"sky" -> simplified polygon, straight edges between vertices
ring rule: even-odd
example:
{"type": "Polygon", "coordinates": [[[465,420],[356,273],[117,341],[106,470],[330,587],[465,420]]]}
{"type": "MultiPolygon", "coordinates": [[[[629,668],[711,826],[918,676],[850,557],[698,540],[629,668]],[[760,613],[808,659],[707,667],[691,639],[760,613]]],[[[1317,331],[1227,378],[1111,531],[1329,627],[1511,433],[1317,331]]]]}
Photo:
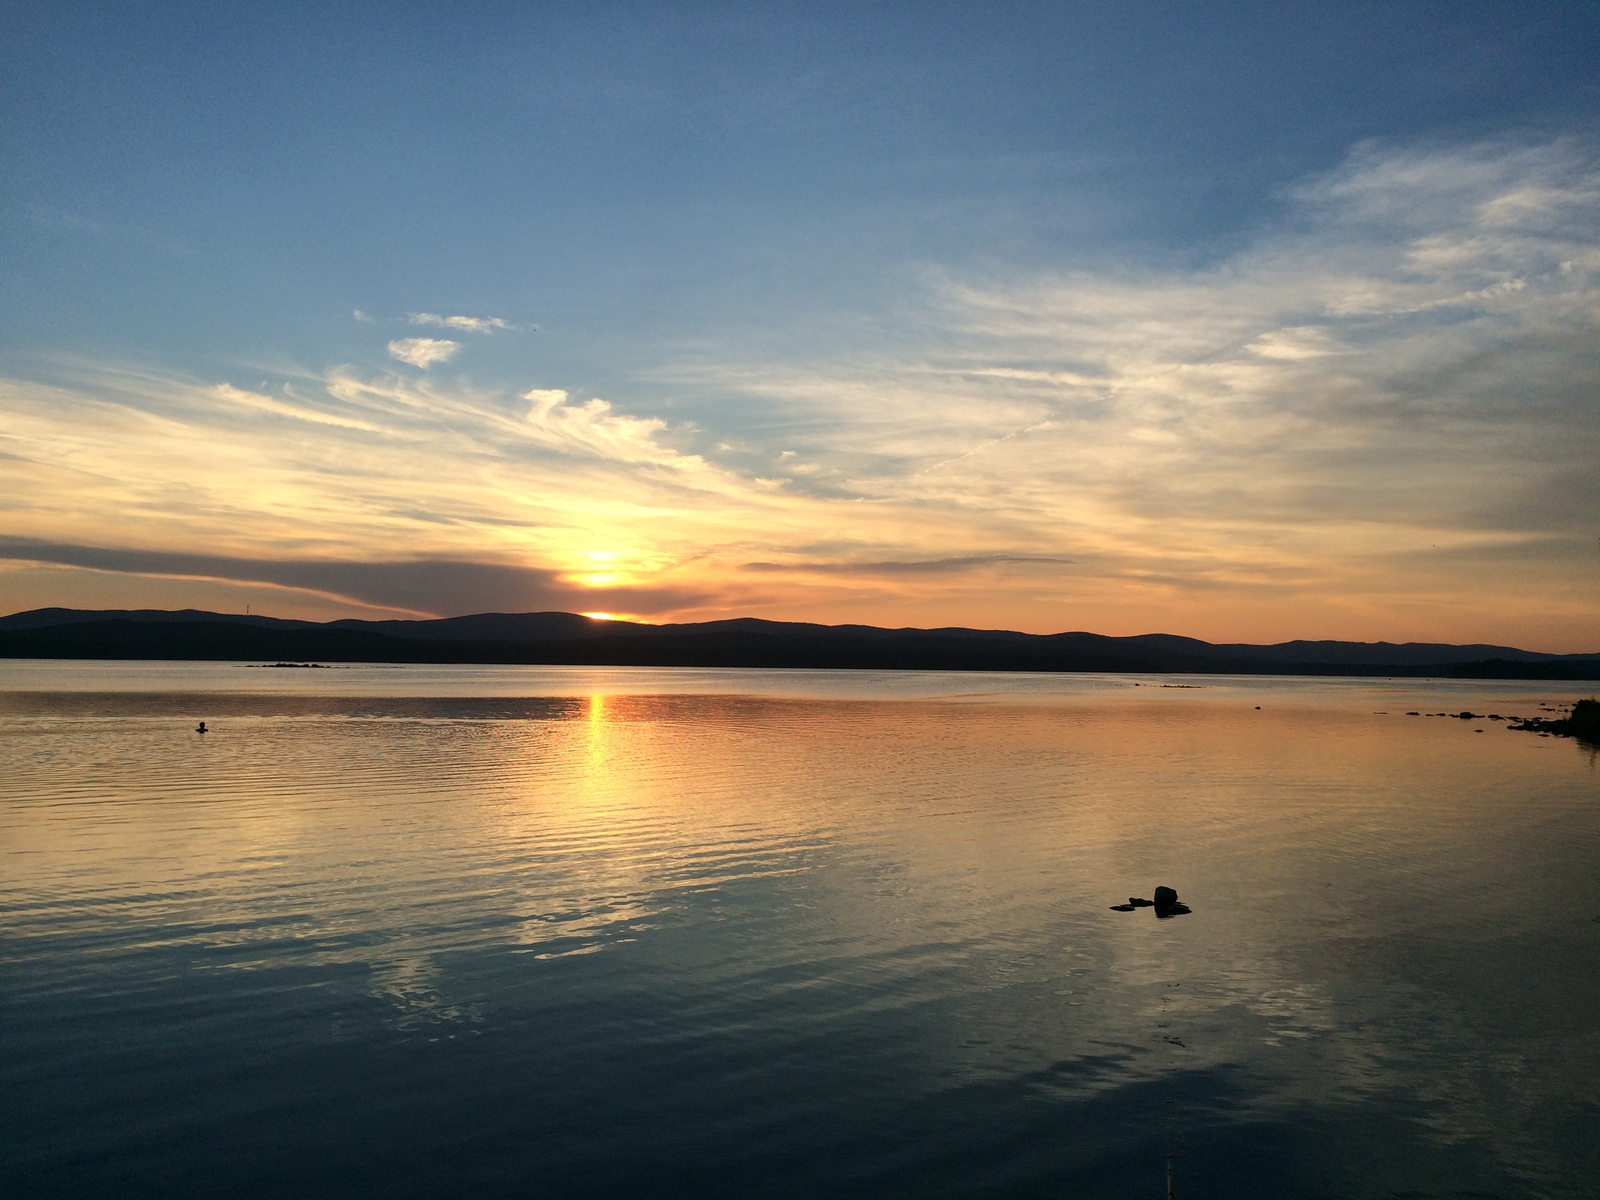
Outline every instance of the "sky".
{"type": "Polygon", "coordinates": [[[127,5],[0,3],[0,609],[186,607],[318,619],[565,609],[657,622],[732,617],[1283,641],[1294,637],[1499,643],[1567,653],[1600,649],[1600,6],[1593,3],[1020,3],[127,5]]]}

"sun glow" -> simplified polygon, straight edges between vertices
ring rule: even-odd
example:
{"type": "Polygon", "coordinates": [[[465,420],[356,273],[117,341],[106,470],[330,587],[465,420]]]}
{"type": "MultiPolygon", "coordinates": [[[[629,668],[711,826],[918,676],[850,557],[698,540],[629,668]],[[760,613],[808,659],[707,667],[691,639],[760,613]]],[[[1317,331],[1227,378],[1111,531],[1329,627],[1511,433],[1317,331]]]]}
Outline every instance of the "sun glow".
{"type": "Polygon", "coordinates": [[[567,577],[569,581],[586,587],[597,588],[625,585],[632,581],[621,565],[625,556],[622,552],[606,550],[590,550],[577,555],[579,560],[574,569],[567,577]]]}
{"type": "Polygon", "coordinates": [[[590,611],[579,614],[589,619],[601,621],[611,621],[619,619],[616,614],[606,612],[594,611],[590,611]]]}

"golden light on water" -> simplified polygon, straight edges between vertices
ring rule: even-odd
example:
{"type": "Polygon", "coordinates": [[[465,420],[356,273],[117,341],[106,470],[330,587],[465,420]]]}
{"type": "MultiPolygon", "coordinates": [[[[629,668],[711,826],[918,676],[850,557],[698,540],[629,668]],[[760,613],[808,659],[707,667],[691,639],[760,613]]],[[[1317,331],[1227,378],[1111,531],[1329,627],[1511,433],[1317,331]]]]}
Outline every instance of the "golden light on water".
{"type": "Polygon", "coordinates": [[[584,728],[584,766],[581,779],[581,792],[587,805],[610,805],[615,803],[618,782],[613,753],[613,732],[607,720],[607,696],[597,692],[589,696],[587,718],[584,728]]]}

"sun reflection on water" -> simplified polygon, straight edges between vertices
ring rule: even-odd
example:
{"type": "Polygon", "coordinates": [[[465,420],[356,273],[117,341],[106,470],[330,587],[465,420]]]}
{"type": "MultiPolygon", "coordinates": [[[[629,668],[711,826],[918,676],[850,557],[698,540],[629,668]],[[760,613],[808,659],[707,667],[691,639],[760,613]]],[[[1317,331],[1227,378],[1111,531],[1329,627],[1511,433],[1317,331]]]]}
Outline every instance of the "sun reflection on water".
{"type": "Polygon", "coordinates": [[[581,784],[585,801],[592,805],[599,802],[612,803],[619,788],[613,761],[613,734],[607,710],[607,696],[597,691],[589,696],[586,721],[584,725],[584,770],[581,784]]]}

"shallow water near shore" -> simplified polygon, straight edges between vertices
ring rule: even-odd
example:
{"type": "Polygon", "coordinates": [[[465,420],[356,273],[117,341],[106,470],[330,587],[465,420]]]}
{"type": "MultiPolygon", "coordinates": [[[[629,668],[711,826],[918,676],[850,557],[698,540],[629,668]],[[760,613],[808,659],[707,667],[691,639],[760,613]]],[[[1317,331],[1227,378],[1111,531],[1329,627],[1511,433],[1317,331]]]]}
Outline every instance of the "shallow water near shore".
{"type": "Polygon", "coordinates": [[[1593,1196],[1600,1169],[1600,768],[1582,743],[1407,711],[1539,716],[1593,689],[1541,682],[358,666],[311,671],[229,664],[0,662],[0,1094],[6,1096],[0,1194],[8,1196],[1162,1196],[1168,1154],[1182,1197],[1593,1196]],[[1109,907],[1170,884],[1194,912],[1169,919],[1109,907]]]}

